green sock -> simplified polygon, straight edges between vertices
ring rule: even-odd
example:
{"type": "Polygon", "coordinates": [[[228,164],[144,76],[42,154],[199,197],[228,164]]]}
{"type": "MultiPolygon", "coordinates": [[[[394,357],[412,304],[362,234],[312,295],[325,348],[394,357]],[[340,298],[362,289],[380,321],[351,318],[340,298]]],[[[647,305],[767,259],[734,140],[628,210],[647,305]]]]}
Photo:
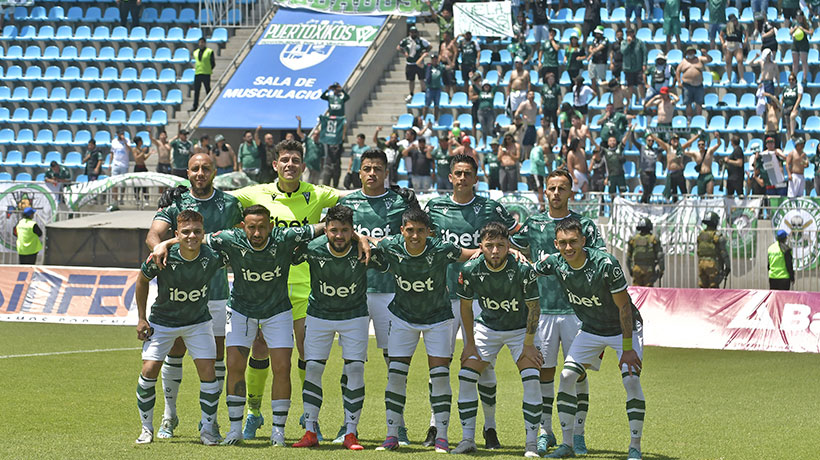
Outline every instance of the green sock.
{"type": "Polygon", "coordinates": [[[247,397],[249,413],[257,416],[261,416],[261,403],[265,390],[267,377],[269,373],[270,359],[261,360],[257,360],[251,357],[249,361],[249,365],[246,372],[246,379],[247,397]]]}

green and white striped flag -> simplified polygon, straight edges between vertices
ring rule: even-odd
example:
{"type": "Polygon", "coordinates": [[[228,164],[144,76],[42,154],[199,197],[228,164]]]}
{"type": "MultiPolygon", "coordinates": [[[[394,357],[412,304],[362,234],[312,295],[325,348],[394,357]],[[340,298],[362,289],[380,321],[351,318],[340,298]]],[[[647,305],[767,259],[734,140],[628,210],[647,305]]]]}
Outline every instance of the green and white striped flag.
{"type": "Polygon", "coordinates": [[[464,2],[454,4],[454,23],[456,36],[469,31],[473,36],[494,37],[514,37],[511,13],[511,5],[509,1],[503,2],[484,2],[480,3],[464,2]]]}

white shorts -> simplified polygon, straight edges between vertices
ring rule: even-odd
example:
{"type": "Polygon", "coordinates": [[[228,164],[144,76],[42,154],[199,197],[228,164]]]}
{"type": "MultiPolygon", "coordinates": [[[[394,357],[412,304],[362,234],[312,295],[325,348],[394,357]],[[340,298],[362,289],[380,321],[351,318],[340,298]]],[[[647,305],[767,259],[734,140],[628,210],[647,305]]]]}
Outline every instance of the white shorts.
{"type": "Polygon", "coordinates": [[[233,309],[228,309],[227,324],[226,347],[238,347],[251,348],[259,329],[261,329],[268,348],[293,348],[294,341],[293,336],[293,321],[291,309],[284,311],[269,318],[261,319],[249,318],[233,309]]]}
{"type": "Polygon", "coordinates": [[[527,95],[527,91],[521,90],[510,91],[509,99],[509,103],[511,110],[513,113],[517,110],[518,106],[526,100],[527,95]]]}
{"type": "Polygon", "coordinates": [[[149,339],[143,343],[142,359],[152,361],[163,361],[168,354],[177,338],[182,338],[187,348],[189,355],[194,359],[216,359],[216,349],[211,320],[196,324],[179,327],[166,327],[152,323],[148,323],[153,329],[153,333],[149,339]]]}
{"type": "Polygon", "coordinates": [[[572,189],[573,192],[579,192],[583,190],[583,186],[589,184],[588,176],[582,172],[578,170],[573,170],[574,179],[572,189]]]}
{"type": "MultiPolygon", "coordinates": [[[[463,322],[461,318],[461,312],[460,308],[461,298],[451,299],[451,304],[454,317],[454,326],[452,332],[452,349],[455,349],[455,342],[460,328],[464,329],[463,328],[463,322]]],[[[473,300],[473,306],[472,304],[473,314],[473,320],[480,314],[481,310],[478,300],[473,300]]]]}
{"type": "Polygon", "coordinates": [[[128,173],[128,166],[127,162],[126,164],[117,163],[111,165],[111,174],[109,175],[113,176],[122,175],[128,173]]]}
{"type": "Polygon", "coordinates": [[[599,82],[606,81],[606,72],[607,68],[606,64],[599,64],[590,62],[588,65],[588,73],[590,80],[596,80],[599,82]]]}
{"type": "Polygon", "coordinates": [[[344,320],[327,320],[307,315],[305,325],[305,360],[327,360],[329,356],[335,334],[339,333],[339,343],[342,348],[342,356],[344,360],[366,361],[367,353],[369,316],[344,320]]]}
{"type": "Polygon", "coordinates": [[[805,192],[805,178],[803,174],[792,174],[788,183],[788,197],[800,197],[804,196],[805,192]]]}
{"type": "MultiPolygon", "coordinates": [[[[578,363],[588,364],[602,356],[606,347],[610,347],[615,350],[619,361],[622,353],[623,339],[622,334],[611,336],[601,336],[581,331],[573,342],[566,360],[578,363]]],[[[643,343],[642,324],[638,323],[632,337],[632,346],[639,358],[643,359],[643,343]]],[[[625,367],[621,371],[626,371],[625,367]]]]}
{"type": "Polygon", "coordinates": [[[498,354],[505,345],[506,345],[512,355],[513,361],[517,363],[523,351],[523,348],[526,329],[522,329],[506,331],[496,331],[480,323],[475,323],[474,330],[475,345],[482,361],[490,363],[494,365],[498,354]]]}
{"type": "Polygon", "coordinates": [[[372,321],[377,343],[377,347],[381,349],[387,349],[388,341],[389,315],[388,307],[395,295],[394,293],[367,293],[367,301],[369,314],[372,321]]]}
{"type": "Polygon", "coordinates": [[[227,305],[228,299],[222,300],[209,300],[208,303],[209,312],[212,318],[213,326],[213,333],[215,337],[225,337],[226,333],[227,305]]]}
{"type": "Polygon", "coordinates": [[[411,357],[414,353],[418,343],[420,334],[423,334],[424,341],[427,355],[432,357],[451,358],[453,351],[452,332],[454,320],[450,319],[432,324],[418,324],[406,322],[389,312],[389,325],[388,348],[389,356],[398,358],[411,357]]]}
{"type": "Polygon", "coordinates": [[[538,327],[535,336],[535,344],[537,349],[541,352],[542,358],[542,368],[556,368],[560,344],[562,347],[563,353],[565,360],[567,356],[573,341],[578,334],[582,323],[574,314],[565,314],[561,315],[551,314],[541,314],[539,320],[538,327]]]}

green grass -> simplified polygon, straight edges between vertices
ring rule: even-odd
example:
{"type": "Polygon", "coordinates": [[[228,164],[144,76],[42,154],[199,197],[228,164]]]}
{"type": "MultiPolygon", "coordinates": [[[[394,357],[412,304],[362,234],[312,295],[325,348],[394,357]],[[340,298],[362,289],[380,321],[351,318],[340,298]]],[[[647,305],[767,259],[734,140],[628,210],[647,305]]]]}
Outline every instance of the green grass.
{"type": "MultiPolygon", "coordinates": [[[[429,420],[426,362],[420,349],[409,376],[406,418],[414,445],[394,453],[373,452],[386,435],[383,396],[386,373],[380,354],[371,340],[370,360],[366,367],[367,396],[359,432],[365,452],[348,452],[328,443],[319,450],[272,449],[263,438],[237,447],[205,447],[198,444],[198,383],[192,362],[186,358],[179,408],[181,423],[174,440],[159,440],[148,446],[133,445],[140,428],[135,402],[136,380],[141,362],[133,327],[0,323],[0,356],[61,351],[134,347],[134,350],[0,359],[0,459],[65,458],[113,459],[148,458],[243,459],[286,455],[291,458],[406,458],[409,453],[432,453],[419,445],[429,420]]],[[[648,404],[642,449],[646,460],[681,459],[817,459],[820,406],[816,385],[820,378],[817,354],[800,354],[647,348],[642,382],[648,404]]],[[[590,409],[586,437],[591,459],[624,459],[628,440],[625,397],[613,353],[609,349],[601,372],[591,373],[590,409]]],[[[479,451],[478,457],[519,458],[523,452],[520,378],[507,352],[502,352],[498,361],[499,399],[497,417],[502,450],[494,452],[479,451]]],[[[338,380],[341,367],[337,345],[325,372],[324,405],[320,418],[327,437],[336,433],[342,417],[338,380]]],[[[296,441],[302,433],[298,423],[302,403],[294,384],[294,396],[286,431],[288,443],[296,441]]],[[[461,437],[455,404],[451,416],[450,441],[454,446],[461,437]]],[[[229,424],[223,399],[218,415],[224,432],[229,424]]],[[[154,426],[159,426],[163,404],[159,390],[154,426]]],[[[270,436],[269,407],[260,436],[270,436]]],[[[455,364],[452,369],[454,394],[458,389],[455,364]]]]}

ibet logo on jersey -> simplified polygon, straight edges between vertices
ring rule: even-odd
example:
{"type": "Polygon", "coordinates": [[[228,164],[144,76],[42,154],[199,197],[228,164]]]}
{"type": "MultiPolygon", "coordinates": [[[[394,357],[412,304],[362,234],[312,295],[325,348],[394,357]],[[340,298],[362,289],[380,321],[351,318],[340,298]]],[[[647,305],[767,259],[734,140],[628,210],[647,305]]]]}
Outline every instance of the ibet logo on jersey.
{"type": "MultiPolygon", "coordinates": [[[[136,311],[134,297],[136,279],[139,274],[139,270],[95,269],[73,268],[51,268],[6,266],[0,268],[0,320],[89,324],[136,324],[136,311]]],[[[149,304],[154,300],[149,298],[149,304]]]]}
{"type": "Polygon", "coordinates": [[[794,198],[783,202],[774,213],[772,220],[773,226],[778,230],[785,230],[789,233],[788,242],[793,251],[794,270],[800,270],[816,268],[819,258],[818,250],[820,234],[820,205],[808,198],[794,198]]]}

